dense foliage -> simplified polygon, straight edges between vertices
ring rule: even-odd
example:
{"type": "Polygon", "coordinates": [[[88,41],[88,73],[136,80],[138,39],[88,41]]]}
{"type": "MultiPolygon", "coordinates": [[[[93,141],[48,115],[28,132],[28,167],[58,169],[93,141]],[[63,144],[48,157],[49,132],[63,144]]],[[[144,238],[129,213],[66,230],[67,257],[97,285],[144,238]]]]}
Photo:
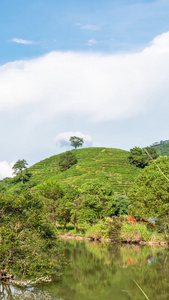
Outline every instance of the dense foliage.
{"type": "Polygon", "coordinates": [[[62,171],[65,171],[77,163],[77,159],[73,152],[72,151],[68,151],[64,153],[59,157],[59,163],[58,163],[60,167],[61,172],[62,171]]]}
{"type": "Polygon", "coordinates": [[[92,180],[89,182],[83,184],[80,188],[75,186],[67,186],[66,189],[62,190],[59,184],[51,181],[46,182],[39,187],[39,193],[45,197],[47,204],[47,208],[55,227],[57,223],[64,224],[65,230],[67,223],[71,221],[74,225],[75,229],[78,230],[78,225],[87,223],[91,225],[106,217],[123,215],[127,213],[129,202],[127,196],[114,194],[110,183],[105,184],[101,184],[98,180],[92,180]]]}
{"type": "Polygon", "coordinates": [[[21,278],[23,276],[30,277],[37,277],[47,275],[51,275],[58,272],[61,266],[61,262],[62,260],[56,237],[56,231],[51,222],[47,212],[46,205],[41,198],[37,195],[29,193],[25,193],[25,195],[17,196],[15,195],[5,196],[1,192],[0,197],[0,245],[1,249],[0,254],[0,259],[1,269],[13,273],[21,278]]]}
{"type": "Polygon", "coordinates": [[[155,162],[150,164],[150,166],[146,167],[136,181],[128,195],[131,201],[130,211],[132,215],[136,217],[149,218],[149,217],[156,218],[167,224],[168,220],[169,212],[169,157],[165,156],[163,157],[159,157],[155,162]]]}
{"type": "Polygon", "coordinates": [[[169,140],[162,141],[162,139],[160,142],[156,142],[151,145],[150,147],[154,147],[159,155],[163,156],[167,155],[165,156],[169,156],[169,140]]]}
{"type": "Polygon", "coordinates": [[[19,160],[13,165],[12,169],[14,170],[13,173],[15,176],[13,180],[15,182],[21,182],[22,184],[28,181],[31,175],[32,174],[28,171],[27,166],[28,164],[26,160],[24,159],[20,160],[19,160]]]}
{"type": "Polygon", "coordinates": [[[130,149],[130,153],[128,157],[130,163],[136,166],[137,167],[143,168],[148,165],[151,161],[157,158],[158,156],[156,149],[151,147],[147,147],[142,149],[138,147],[133,147],[135,148],[130,149]]]}

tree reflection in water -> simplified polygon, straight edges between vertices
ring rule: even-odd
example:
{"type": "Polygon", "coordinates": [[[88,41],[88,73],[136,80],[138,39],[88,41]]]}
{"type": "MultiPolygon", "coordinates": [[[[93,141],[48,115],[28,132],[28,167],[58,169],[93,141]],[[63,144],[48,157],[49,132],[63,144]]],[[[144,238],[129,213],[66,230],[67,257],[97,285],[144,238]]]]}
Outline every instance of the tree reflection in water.
{"type": "Polygon", "coordinates": [[[15,285],[0,284],[0,300],[22,300],[26,299],[31,300],[81,300],[144,300],[144,295],[136,284],[137,283],[150,299],[157,300],[165,300],[169,299],[169,250],[161,247],[151,247],[147,246],[141,247],[137,245],[131,245],[109,244],[71,241],[69,242],[63,242],[66,257],[70,262],[67,267],[63,269],[63,275],[59,281],[56,276],[51,283],[42,283],[32,287],[28,285],[24,288],[15,285]]]}

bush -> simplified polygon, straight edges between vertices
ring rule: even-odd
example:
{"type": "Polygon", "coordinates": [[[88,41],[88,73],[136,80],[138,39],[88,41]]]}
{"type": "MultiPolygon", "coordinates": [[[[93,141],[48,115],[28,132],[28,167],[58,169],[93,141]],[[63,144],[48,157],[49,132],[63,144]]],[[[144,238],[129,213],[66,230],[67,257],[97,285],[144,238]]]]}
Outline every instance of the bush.
{"type": "Polygon", "coordinates": [[[101,222],[99,223],[98,223],[91,227],[86,231],[86,236],[89,236],[96,240],[98,240],[103,237],[103,223],[101,222]]]}
{"type": "Polygon", "coordinates": [[[121,230],[121,239],[125,241],[137,242],[142,241],[151,241],[160,240],[164,240],[164,235],[158,234],[156,230],[154,229],[152,232],[152,228],[150,231],[147,227],[147,224],[143,223],[135,223],[129,224],[125,222],[126,223],[123,223],[121,230]]]}
{"type": "Polygon", "coordinates": [[[61,171],[64,171],[68,169],[73,165],[77,163],[77,159],[75,155],[70,151],[68,151],[66,152],[60,156],[59,164],[58,162],[61,171]]]}
{"type": "Polygon", "coordinates": [[[121,218],[115,217],[112,219],[109,217],[108,217],[103,220],[99,221],[98,223],[91,227],[86,231],[86,236],[89,236],[95,239],[106,238],[110,238],[116,240],[118,240],[120,235],[121,225],[122,227],[122,222],[121,218]]]}

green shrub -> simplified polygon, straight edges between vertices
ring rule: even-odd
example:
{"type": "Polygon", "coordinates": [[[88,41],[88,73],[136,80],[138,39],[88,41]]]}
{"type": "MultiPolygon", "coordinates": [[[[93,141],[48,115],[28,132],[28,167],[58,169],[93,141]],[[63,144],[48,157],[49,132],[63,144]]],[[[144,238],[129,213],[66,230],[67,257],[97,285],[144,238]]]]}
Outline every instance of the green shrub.
{"type": "Polygon", "coordinates": [[[164,235],[158,233],[155,229],[153,230],[151,229],[150,231],[147,227],[147,224],[143,223],[135,223],[129,224],[125,222],[126,223],[123,223],[121,230],[121,236],[122,240],[127,240],[139,242],[140,241],[149,241],[164,240],[164,235]]]}
{"type": "Polygon", "coordinates": [[[77,163],[77,159],[75,155],[70,151],[68,151],[66,152],[60,156],[59,160],[59,164],[58,162],[61,171],[64,171],[68,169],[73,165],[77,163]]]}
{"type": "Polygon", "coordinates": [[[101,238],[102,236],[103,238],[103,225],[101,221],[100,223],[98,223],[89,228],[86,232],[86,236],[88,236],[92,237],[92,238],[97,240],[101,238]]]}
{"type": "Polygon", "coordinates": [[[120,232],[122,224],[121,219],[117,217],[115,217],[112,219],[109,217],[108,217],[103,220],[99,221],[98,223],[91,227],[86,231],[86,236],[89,236],[95,239],[106,238],[110,238],[115,240],[119,239],[120,232]]]}

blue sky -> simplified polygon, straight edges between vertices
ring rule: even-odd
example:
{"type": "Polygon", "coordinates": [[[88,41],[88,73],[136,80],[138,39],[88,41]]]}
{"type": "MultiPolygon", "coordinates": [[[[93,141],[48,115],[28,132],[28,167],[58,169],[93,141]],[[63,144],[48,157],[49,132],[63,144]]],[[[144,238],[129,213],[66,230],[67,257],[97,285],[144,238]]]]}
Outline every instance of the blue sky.
{"type": "Polygon", "coordinates": [[[145,44],[150,42],[154,37],[164,32],[168,31],[169,7],[168,1],[156,1],[148,0],[144,1],[134,0],[105,1],[101,0],[84,1],[66,0],[49,0],[48,2],[44,0],[31,0],[27,1],[19,0],[14,1],[10,0],[1,0],[0,7],[0,60],[1,64],[10,61],[24,59],[37,56],[42,55],[50,51],[65,51],[69,50],[78,51],[100,51],[108,53],[113,53],[119,51],[133,51],[143,48],[145,44]],[[26,40],[33,43],[29,45],[23,45],[11,42],[15,38],[26,40]]]}
{"type": "Polygon", "coordinates": [[[169,45],[169,0],[121,0],[117,1],[103,0],[82,1],[78,0],[31,0],[27,1],[19,0],[1,0],[0,5],[0,112],[1,137],[0,158],[0,178],[10,176],[12,163],[19,159],[25,158],[30,165],[52,155],[70,149],[68,141],[70,135],[76,133],[84,138],[86,146],[114,147],[128,150],[135,146],[146,146],[156,141],[168,139],[168,105],[169,45]]]}

